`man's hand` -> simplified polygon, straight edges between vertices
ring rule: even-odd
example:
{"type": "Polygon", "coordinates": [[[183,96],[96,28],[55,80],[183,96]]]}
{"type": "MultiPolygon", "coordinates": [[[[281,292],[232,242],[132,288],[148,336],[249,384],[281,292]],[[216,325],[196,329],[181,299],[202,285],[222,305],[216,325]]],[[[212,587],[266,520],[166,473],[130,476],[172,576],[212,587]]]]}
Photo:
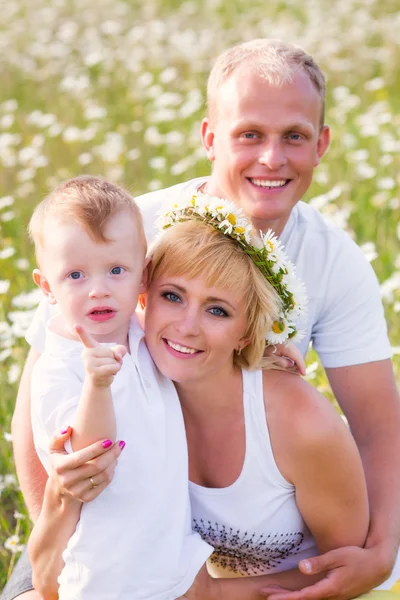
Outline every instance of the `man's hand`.
{"type": "Polygon", "coordinates": [[[306,368],[303,356],[300,351],[292,342],[284,344],[269,345],[265,347],[264,356],[273,359],[275,364],[281,368],[290,369],[297,368],[298,373],[304,376],[306,373],[306,368]]]}
{"type": "Polygon", "coordinates": [[[75,325],[74,330],[79,337],[84,347],[82,354],[82,358],[87,376],[91,378],[92,385],[99,387],[109,387],[113,381],[114,377],[118,372],[122,365],[122,360],[127,351],[123,345],[118,345],[111,348],[102,346],[93,338],[89,332],[79,325],[75,325]]]}
{"type": "Polygon", "coordinates": [[[299,568],[304,574],[313,575],[325,572],[325,577],[312,585],[297,591],[288,591],[278,586],[265,587],[261,591],[261,596],[267,596],[269,600],[349,600],[369,591],[387,579],[393,567],[396,554],[389,557],[383,555],[382,549],[377,547],[373,548],[346,547],[335,549],[320,556],[302,560],[299,564],[299,568]]]}

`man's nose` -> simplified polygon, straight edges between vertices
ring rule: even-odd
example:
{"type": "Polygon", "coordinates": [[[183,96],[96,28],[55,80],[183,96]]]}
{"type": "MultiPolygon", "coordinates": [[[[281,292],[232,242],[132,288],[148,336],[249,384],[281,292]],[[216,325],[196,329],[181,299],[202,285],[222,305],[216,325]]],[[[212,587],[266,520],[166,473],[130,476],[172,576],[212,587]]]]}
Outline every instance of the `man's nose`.
{"type": "Polygon", "coordinates": [[[259,158],[259,163],[268,167],[272,171],[276,171],[287,163],[287,160],[285,151],[284,146],[281,140],[268,140],[262,149],[259,158]]]}

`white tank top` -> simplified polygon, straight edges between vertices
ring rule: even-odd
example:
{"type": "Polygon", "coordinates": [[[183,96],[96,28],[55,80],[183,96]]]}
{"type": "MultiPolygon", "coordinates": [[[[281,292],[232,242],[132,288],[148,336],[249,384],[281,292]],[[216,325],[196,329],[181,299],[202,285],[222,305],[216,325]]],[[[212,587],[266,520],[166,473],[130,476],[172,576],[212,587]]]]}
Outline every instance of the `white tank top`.
{"type": "Polygon", "coordinates": [[[295,487],[284,478],[275,462],[267,424],[263,394],[262,371],[246,371],[242,370],[246,445],[245,459],[241,473],[233,484],[224,488],[207,488],[190,482],[190,487],[193,527],[215,550],[209,560],[209,570],[214,576],[225,577],[256,575],[288,570],[296,567],[301,559],[319,554],[315,542],[296,505],[295,487]]]}

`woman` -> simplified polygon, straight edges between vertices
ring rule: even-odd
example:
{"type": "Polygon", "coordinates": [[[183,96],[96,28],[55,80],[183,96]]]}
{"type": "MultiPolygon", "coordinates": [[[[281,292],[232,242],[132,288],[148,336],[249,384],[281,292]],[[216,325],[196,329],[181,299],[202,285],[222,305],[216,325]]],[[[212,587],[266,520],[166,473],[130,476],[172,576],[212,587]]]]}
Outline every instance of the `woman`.
{"type": "MultiPolygon", "coordinates": [[[[193,205],[172,210],[165,222],[171,226],[154,247],[150,289],[147,294],[145,329],[148,348],[159,370],[174,381],[180,398],[188,440],[193,527],[216,548],[210,563],[213,574],[222,579],[207,592],[192,589],[187,598],[255,598],[262,587],[275,583],[293,591],[309,584],[310,580],[296,569],[299,559],[345,545],[363,545],[368,527],[367,493],[360,459],[354,441],[335,410],[310,386],[292,373],[261,369],[265,337],[281,339],[283,330],[295,330],[288,313],[295,312],[295,299],[288,294],[290,275],[284,275],[285,267],[274,238],[263,240],[275,253],[275,271],[271,266],[259,239],[256,246],[250,240],[251,233],[230,207],[209,207],[204,202],[197,213],[193,205]],[[276,296],[265,282],[266,265],[284,305],[280,315],[276,296]],[[218,229],[226,222],[225,235],[218,229]]],[[[42,513],[31,539],[31,553],[35,573],[45,597],[53,597],[57,575],[62,565],[61,553],[78,520],[79,503],[60,494],[56,484],[50,480],[42,513]]],[[[93,479],[101,490],[107,482],[101,468],[86,462],[95,448],[90,448],[84,456],[67,457],[75,462],[70,493],[84,500],[97,496],[98,488],[91,489],[93,479]]]]}

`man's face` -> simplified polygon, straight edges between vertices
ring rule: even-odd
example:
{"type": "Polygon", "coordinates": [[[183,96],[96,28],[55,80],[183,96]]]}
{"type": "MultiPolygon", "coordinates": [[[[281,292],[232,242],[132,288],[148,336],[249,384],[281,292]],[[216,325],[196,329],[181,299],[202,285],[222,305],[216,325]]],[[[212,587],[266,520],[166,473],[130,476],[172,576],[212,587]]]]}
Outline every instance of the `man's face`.
{"type": "Polygon", "coordinates": [[[277,234],[281,233],[293,207],[299,201],[310,186],[314,169],[329,145],[329,128],[320,128],[321,98],[306,74],[298,72],[292,82],[279,86],[272,85],[244,65],[233,74],[219,89],[216,94],[215,123],[205,119],[202,125],[202,138],[208,157],[213,163],[213,171],[206,188],[209,194],[232,200],[251,218],[257,229],[267,230],[270,226],[277,234]]]}

